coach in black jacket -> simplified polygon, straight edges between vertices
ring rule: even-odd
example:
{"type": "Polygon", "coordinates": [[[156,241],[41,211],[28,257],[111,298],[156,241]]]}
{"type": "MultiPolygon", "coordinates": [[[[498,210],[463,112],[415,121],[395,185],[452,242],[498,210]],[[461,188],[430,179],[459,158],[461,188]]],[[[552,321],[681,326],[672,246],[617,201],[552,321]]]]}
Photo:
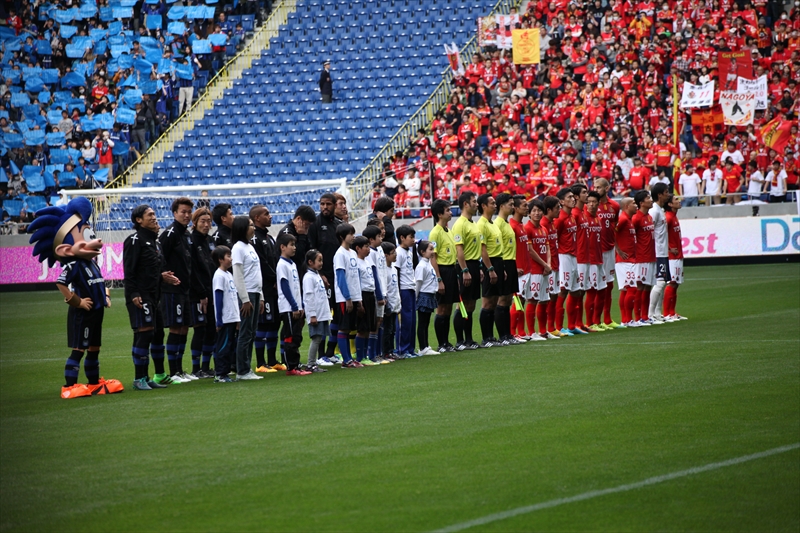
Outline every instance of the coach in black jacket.
{"type": "Polygon", "coordinates": [[[341,224],[341,220],[334,216],[334,211],[336,198],[333,193],[324,193],[320,199],[320,213],[316,218],[315,222],[310,227],[308,235],[310,248],[316,249],[322,253],[323,257],[323,266],[320,273],[326,283],[326,287],[332,287],[334,282],[334,277],[333,258],[340,245],[336,233],[336,227],[341,224]]]}

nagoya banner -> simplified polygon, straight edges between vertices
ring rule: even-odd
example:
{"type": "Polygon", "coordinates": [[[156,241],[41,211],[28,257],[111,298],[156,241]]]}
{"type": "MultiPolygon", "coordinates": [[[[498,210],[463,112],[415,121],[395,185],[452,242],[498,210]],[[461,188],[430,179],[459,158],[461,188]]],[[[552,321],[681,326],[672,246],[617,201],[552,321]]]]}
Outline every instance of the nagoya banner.
{"type": "Polygon", "coordinates": [[[700,110],[694,110],[691,115],[691,119],[692,127],[700,131],[702,135],[708,134],[714,136],[724,132],[724,120],[721,108],[717,105],[710,109],[700,110]]]}
{"type": "Polygon", "coordinates": [[[768,99],[767,76],[763,75],[755,80],[739,77],[738,80],[738,92],[743,93],[751,93],[755,94],[756,104],[755,110],[766,110],[768,106],[768,99]]]}
{"type": "Polygon", "coordinates": [[[499,15],[483,17],[478,19],[478,42],[480,47],[493,46],[502,49],[511,49],[512,45],[512,36],[511,32],[519,23],[519,15],[499,15]]]}
{"type": "Polygon", "coordinates": [[[745,126],[753,123],[756,104],[755,94],[751,93],[745,93],[729,91],[722,91],[720,94],[720,103],[723,112],[724,122],[725,126],[745,126]]]}
{"type": "Polygon", "coordinates": [[[714,81],[712,80],[707,83],[702,85],[694,85],[685,81],[683,87],[683,91],[680,103],[680,107],[684,109],[690,108],[707,107],[712,106],[714,102],[714,81]]]}
{"type": "Polygon", "coordinates": [[[731,91],[736,91],[738,86],[738,78],[741,77],[750,79],[754,78],[751,52],[749,49],[736,52],[720,52],[718,55],[718,66],[720,85],[720,90],[731,91]]]}
{"type": "Polygon", "coordinates": [[[779,117],[774,119],[761,128],[760,132],[765,146],[774,150],[779,154],[783,154],[791,136],[790,129],[791,131],[792,121],[786,120],[779,117]]]}
{"type": "Polygon", "coordinates": [[[513,58],[514,64],[523,65],[538,64],[540,61],[540,30],[538,29],[518,29],[512,30],[513,58]]]}

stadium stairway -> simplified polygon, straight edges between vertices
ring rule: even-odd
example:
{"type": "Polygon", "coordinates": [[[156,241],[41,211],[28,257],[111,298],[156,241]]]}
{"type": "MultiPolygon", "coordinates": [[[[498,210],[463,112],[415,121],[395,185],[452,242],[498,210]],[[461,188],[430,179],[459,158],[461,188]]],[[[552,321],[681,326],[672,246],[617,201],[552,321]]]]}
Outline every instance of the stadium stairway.
{"type": "MultiPolygon", "coordinates": [[[[443,44],[456,43],[461,46],[475,35],[476,19],[513,2],[490,0],[436,0],[420,3],[409,0],[296,0],[295,10],[274,8],[272,19],[284,12],[285,20],[248,67],[236,71],[221,90],[209,89],[211,102],[187,121],[170,147],[128,176],[128,184],[147,186],[266,182],[336,178],[354,179],[380,153],[441,84],[447,64],[443,44]],[[324,59],[331,59],[334,90],[334,104],[323,105],[320,100],[318,81],[324,59]]],[[[210,193],[219,196],[243,194],[224,190],[210,193]]]]}

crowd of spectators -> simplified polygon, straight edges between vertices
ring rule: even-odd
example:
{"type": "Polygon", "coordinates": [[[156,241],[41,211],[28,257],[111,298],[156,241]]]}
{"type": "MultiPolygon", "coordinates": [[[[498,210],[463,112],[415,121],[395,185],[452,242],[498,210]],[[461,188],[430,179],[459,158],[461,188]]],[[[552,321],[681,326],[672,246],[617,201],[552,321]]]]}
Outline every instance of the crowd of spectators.
{"type": "Polygon", "coordinates": [[[177,3],[173,0],[57,0],[49,2],[19,0],[0,5],[0,54],[0,164],[0,198],[3,202],[3,219],[25,219],[27,214],[56,200],[54,196],[59,189],[101,186],[142,154],[190,105],[201,89],[230,56],[234,55],[256,23],[271,9],[271,0],[190,0],[177,3]]]}
{"type": "Polygon", "coordinates": [[[384,166],[383,177],[374,190],[374,199],[386,194],[396,201],[399,216],[414,214],[437,198],[454,200],[463,191],[524,194],[528,198],[553,194],[562,187],[603,177],[613,182],[613,196],[630,196],[659,182],[669,183],[688,205],[719,203],[724,194],[729,204],[748,199],[782,201],[798,187],[800,87],[800,1],[785,11],[782,5],[764,1],[692,0],[643,1],[633,4],[626,0],[530,1],[517,27],[540,29],[541,64],[524,66],[514,65],[511,51],[485,47],[468,62],[464,76],[456,76],[450,101],[436,116],[429,131],[417,133],[406,152],[398,152],[384,166]],[[768,110],[757,112],[753,125],[707,131],[692,125],[692,108],[678,111],[678,143],[673,143],[673,78],[680,96],[684,82],[699,84],[718,77],[718,53],[745,50],[752,51],[755,76],[768,76],[768,110]],[[764,146],[759,132],[761,127],[777,115],[791,121],[791,139],[781,154],[764,146]],[[751,178],[757,171],[763,181],[755,184],[751,178]]]}

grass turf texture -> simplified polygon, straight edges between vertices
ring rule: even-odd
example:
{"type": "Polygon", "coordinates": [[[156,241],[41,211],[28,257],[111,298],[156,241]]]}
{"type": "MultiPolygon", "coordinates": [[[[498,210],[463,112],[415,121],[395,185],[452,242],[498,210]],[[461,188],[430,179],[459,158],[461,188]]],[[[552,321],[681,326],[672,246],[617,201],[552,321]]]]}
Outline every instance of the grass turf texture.
{"type": "MultiPolygon", "coordinates": [[[[206,380],[145,393],[132,390],[131,336],[120,290],[106,315],[101,375],[122,379],[127,391],[113,396],[61,400],[66,308],[57,292],[1,294],[2,350],[0,357],[0,531],[147,531],[428,531],[510,509],[618,485],[800,442],[800,266],[792,264],[689,268],[677,307],[690,321],[489,350],[433,356],[376,367],[295,378],[270,373],[263,381],[218,385],[206,380]]],[[[473,529],[489,531],[647,531],[798,531],[800,524],[800,451],[794,451],[639,489],[521,515],[473,529]]]]}

